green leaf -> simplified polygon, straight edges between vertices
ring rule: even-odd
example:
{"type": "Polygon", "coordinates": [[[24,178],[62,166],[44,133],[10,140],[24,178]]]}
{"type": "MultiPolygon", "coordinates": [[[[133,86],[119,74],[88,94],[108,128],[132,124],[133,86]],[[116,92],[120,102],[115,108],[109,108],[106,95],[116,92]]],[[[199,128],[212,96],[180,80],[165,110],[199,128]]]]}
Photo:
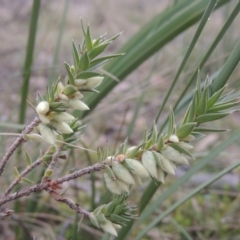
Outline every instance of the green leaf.
{"type": "Polygon", "coordinates": [[[31,158],[28,152],[25,153],[25,154],[27,165],[28,166],[29,166],[33,163],[32,162],[31,158]]]}
{"type": "Polygon", "coordinates": [[[162,135],[161,134],[158,140],[157,147],[160,152],[164,147],[164,139],[162,135]]]}
{"type": "Polygon", "coordinates": [[[172,108],[170,108],[169,116],[168,129],[167,137],[169,138],[173,133],[174,132],[175,122],[174,114],[172,108]]]}
{"type": "Polygon", "coordinates": [[[15,166],[14,169],[14,176],[17,180],[19,178],[20,174],[17,168],[15,166]]]}
{"type": "MultiPolygon", "coordinates": [[[[90,34],[89,25],[87,27],[87,34],[83,25],[82,19],[81,21],[82,29],[84,36],[84,42],[86,45],[88,51],[90,51],[92,48],[92,42],[90,34]]],[[[83,46],[82,44],[82,49],[84,52],[83,46]]]]}
{"type": "Polygon", "coordinates": [[[224,132],[228,130],[221,129],[207,128],[200,127],[196,127],[194,130],[194,131],[199,132],[224,132]]]}
{"type": "Polygon", "coordinates": [[[224,103],[218,104],[213,107],[206,112],[208,113],[212,113],[217,112],[231,108],[235,106],[238,106],[240,102],[240,101],[236,102],[234,101],[235,102],[224,103]]]}
{"type": "Polygon", "coordinates": [[[105,60],[97,62],[92,61],[90,64],[89,69],[87,70],[91,71],[97,68],[111,60],[112,59],[108,59],[106,60],[105,60]]]}
{"type": "Polygon", "coordinates": [[[103,52],[110,43],[109,42],[105,42],[101,44],[100,44],[92,49],[89,53],[89,58],[92,59],[94,58],[103,52]]]}
{"type": "Polygon", "coordinates": [[[65,62],[65,64],[64,62],[68,75],[68,79],[70,84],[73,85],[74,85],[74,78],[71,72],[70,66],[65,62]]]}
{"type": "Polygon", "coordinates": [[[106,60],[111,60],[109,59],[115,58],[120,56],[124,56],[125,54],[124,53],[120,53],[118,54],[109,55],[104,57],[103,57],[92,60],[91,61],[90,66],[93,65],[103,62],[106,60]]]}
{"type": "Polygon", "coordinates": [[[199,104],[198,102],[197,114],[200,115],[205,113],[207,109],[208,95],[208,87],[205,87],[204,91],[203,92],[200,97],[199,104]]]}
{"type": "Polygon", "coordinates": [[[194,129],[195,125],[196,127],[196,122],[191,122],[193,123],[187,123],[181,126],[177,129],[176,134],[179,138],[179,139],[183,139],[189,135],[191,134],[194,129]]]}
{"type": "Polygon", "coordinates": [[[196,117],[194,121],[199,122],[197,123],[201,123],[213,121],[224,117],[230,114],[230,112],[226,113],[212,113],[201,115],[197,117],[196,117]]]}
{"type": "Polygon", "coordinates": [[[98,76],[100,76],[103,74],[95,72],[86,71],[84,72],[79,73],[76,77],[76,79],[86,79],[98,76]]]}
{"type": "Polygon", "coordinates": [[[80,60],[79,64],[79,68],[82,72],[83,71],[87,70],[90,64],[90,60],[88,54],[88,53],[86,50],[81,57],[80,60]]]}
{"type": "Polygon", "coordinates": [[[72,45],[73,51],[72,49],[73,53],[74,64],[76,71],[77,71],[80,65],[80,57],[77,49],[74,42],[72,40],[72,45]]]}
{"type": "Polygon", "coordinates": [[[207,103],[207,109],[210,109],[218,100],[221,96],[226,87],[225,85],[224,87],[219,90],[212,95],[209,99],[207,103]]]}
{"type": "Polygon", "coordinates": [[[183,121],[183,124],[185,124],[193,121],[196,113],[197,99],[198,98],[197,95],[197,90],[196,90],[194,95],[193,96],[192,102],[191,102],[186,114],[183,121]]]}

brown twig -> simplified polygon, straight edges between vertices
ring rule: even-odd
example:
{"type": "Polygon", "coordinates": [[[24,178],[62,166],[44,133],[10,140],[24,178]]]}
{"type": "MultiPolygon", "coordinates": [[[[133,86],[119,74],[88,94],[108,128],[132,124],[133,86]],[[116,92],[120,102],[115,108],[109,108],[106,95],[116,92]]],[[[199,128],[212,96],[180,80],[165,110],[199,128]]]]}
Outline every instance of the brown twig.
{"type": "Polygon", "coordinates": [[[21,143],[25,141],[24,136],[26,134],[30,133],[34,128],[36,126],[41,122],[39,118],[37,116],[22,132],[20,136],[19,136],[8,150],[3,158],[0,163],[0,177],[2,173],[7,162],[16,149],[21,143]]]}
{"type": "Polygon", "coordinates": [[[42,183],[37,184],[31,187],[28,187],[24,188],[17,192],[9,195],[0,199],[0,206],[6,203],[22,197],[30,195],[33,192],[38,192],[42,190],[46,190],[51,189],[51,185],[56,184],[54,185],[58,185],[71,180],[75,179],[84,175],[89,174],[93,172],[100,171],[105,168],[106,163],[99,163],[92,166],[84,168],[73,173],[63,177],[56,180],[52,180],[42,183]]]}
{"type": "Polygon", "coordinates": [[[82,215],[89,217],[90,214],[91,213],[85,210],[80,207],[79,206],[79,205],[75,203],[71,200],[67,198],[60,198],[58,199],[54,199],[57,201],[64,203],[69,206],[69,207],[75,211],[80,214],[84,214],[82,215]]]}

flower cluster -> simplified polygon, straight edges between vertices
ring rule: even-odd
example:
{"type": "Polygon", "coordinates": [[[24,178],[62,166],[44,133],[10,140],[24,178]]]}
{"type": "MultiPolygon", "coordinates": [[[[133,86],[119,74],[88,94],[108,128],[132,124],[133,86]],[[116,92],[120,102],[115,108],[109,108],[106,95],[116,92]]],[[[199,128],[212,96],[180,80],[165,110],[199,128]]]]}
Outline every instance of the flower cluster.
{"type": "Polygon", "coordinates": [[[114,200],[107,204],[102,205],[98,207],[91,213],[90,214],[90,219],[93,225],[99,228],[101,228],[106,232],[108,232],[116,236],[117,236],[117,232],[116,229],[120,229],[122,225],[126,223],[131,219],[135,218],[134,211],[135,213],[136,208],[134,207],[129,207],[126,203],[127,196],[126,194],[122,194],[122,195],[115,198],[114,200]]]}
{"type": "Polygon", "coordinates": [[[36,128],[37,133],[26,134],[24,137],[26,140],[45,141],[50,144],[54,144],[58,141],[62,141],[62,134],[69,134],[73,133],[73,129],[69,125],[72,121],[76,120],[74,116],[66,112],[68,109],[72,109],[84,111],[89,110],[89,107],[81,100],[84,97],[83,92],[87,91],[98,92],[96,89],[102,82],[104,78],[101,73],[95,71],[95,69],[111,59],[123,55],[121,54],[116,54],[95,58],[102,53],[111,42],[119,36],[119,34],[109,39],[105,39],[105,35],[101,36],[97,39],[92,39],[90,34],[89,27],[88,27],[86,32],[83,26],[82,27],[84,38],[83,43],[78,50],[74,42],[72,46],[73,50],[73,55],[74,65],[65,64],[67,74],[64,84],[58,80],[52,87],[53,88],[47,90],[46,99],[39,95],[39,100],[36,111],[41,122],[36,128]]]}
{"type": "Polygon", "coordinates": [[[113,193],[118,195],[124,193],[129,193],[129,187],[136,184],[141,186],[141,179],[150,177],[156,181],[164,183],[164,181],[166,174],[175,174],[176,165],[188,164],[188,160],[183,153],[188,153],[189,157],[191,155],[189,150],[193,149],[193,146],[186,142],[179,139],[177,135],[171,135],[168,140],[164,139],[161,137],[149,147],[146,150],[144,147],[136,146],[128,148],[123,154],[119,154],[115,156],[108,157],[107,161],[110,167],[107,167],[103,175],[105,182],[107,188],[113,193]]]}

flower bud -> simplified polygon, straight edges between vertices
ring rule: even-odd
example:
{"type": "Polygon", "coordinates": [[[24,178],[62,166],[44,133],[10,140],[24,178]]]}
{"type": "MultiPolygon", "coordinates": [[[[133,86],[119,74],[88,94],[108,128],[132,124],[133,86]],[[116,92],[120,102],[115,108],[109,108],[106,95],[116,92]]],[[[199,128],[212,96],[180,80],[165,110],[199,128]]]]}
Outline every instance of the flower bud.
{"type": "Polygon", "coordinates": [[[133,146],[127,149],[125,154],[128,158],[132,158],[135,157],[139,149],[139,146],[133,146]]]}
{"type": "Polygon", "coordinates": [[[39,114],[38,116],[42,123],[47,124],[51,123],[50,122],[50,119],[45,115],[43,115],[39,114]]]}
{"type": "Polygon", "coordinates": [[[47,114],[49,110],[49,103],[46,101],[42,101],[37,105],[36,110],[38,114],[43,115],[47,114]]]}
{"type": "Polygon", "coordinates": [[[31,134],[26,134],[24,135],[24,139],[28,141],[31,140],[38,142],[44,141],[43,137],[41,135],[33,133],[29,133],[31,134]]]}
{"type": "Polygon", "coordinates": [[[98,222],[95,215],[92,213],[90,213],[89,217],[91,222],[94,226],[99,228],[100,226],[98,223],[98,222]]]}
{"type": "Polygon", "coordinates": [[[83,110],[89,110],[89,108],[86,104],[79,100],[73,99],[69,99],[68,101],[64,101],[65,104],[69,107],[73,109],[81,110],[85,111],[83,110]]]}
{"type": "Polygon", "coordinates": [[[134,174],[139,176],[142,177],[149,177],[149,175],[147,171],[141,163],[140,161],[133,159],[125,159],[123,162],[123,164],[128,170],[134,174]]]}
{"type": "Polygon", "coordinates": [[[53,120],[52,120],[50,124],[55,128],[56,128],[57,132],[58,130],[59,132],[64,134],[64,133],[66,134],[73,133],[73,131],[68,124],[64,122],[60,122],[53,120]]]}
{"type": "Polygon", "coordinates": [[[104,77],[96,76],[97,77],[88,78],[86,83],[84,85],[78,86],[79,90],[82,90],[80,89],[84,90],[93,89],[99,85],[100,85],[104,77]]]}
{"type": "Polygon", "coordinates": [[[117,184],[121,190],[121,193],[128,193],[129,195],[129,185],[125,182],[119,179],[116,180],[117,184]]]}
{"type": "Polygon", "coordinates": [[[54,130],[52,130],[44,124],[39,124],[38,128],[40,133],[44,140],[50,144],[55,144],[56,138],[56,136],[54,132],[52,131],[54,130]]]}
{"type": "Polygon", "coordinates": [[[176,144],[184,149],[189,151],[193,149],[194,147],[191,145],[185,142],[181,142],[183,141],[180,142],[176,144]]]}
{"type": "Polygon", "coordinates": [[[112,163],[112,170],[117,178],[125,182],[130,185],[135,184],[135,182],[132,176],[132,175],[126,167],[124,167],[121,163],[117,163],[119,162],[113,160],[112,163]]]}
{"type": "Polygon", "coordinates": [[[171,135],[169,138],[169,141],[173,143],[178,143],[179,142],[179,138],[175,135],[171,135]]]}
{"type": "Polygon", "coordinates": [[[51,112],[49,116],[53,119],[59,122],[70,122],[74,120],[75,118],[71,115],[65,112],[51,112]]]}
{"type": "Polygon", "coordinates": [[[186,158],[179,152],[173,148],[169,146],[167,146],[162,152],[162,153],[165,157],[171,161],[172,161],[179,164],[188,164],[188,162],[186,158]]]}
{"type": "Polygon", "coordinates": [[[176,175],[175,174],[175,165],[169,160],[160,153],[156,152],[154,152],[155,159],[157,164],[161,169],[162,167],[162,170],[170,174],[176,175]]]}
{"type": "Polygon", "coordinates": [[[44,177],[48,177],[47,178],[51,177],[52,173],[53,173],[53,169],[47,169],[44,174],[44,177]]]}
{"type": "Polygon", "coordinates": [[[85,79],[76,79],[75,81],[74,79],[74,84],[76,87],[80,87],[85,84],[87,84],[85,83],[89,80],[85,79]]]}
{"type": "Polygon", "coordinates": [[[142,163],[145,168],[146,168],[149,173],[153,178],[157,179],[157,171],[156,162],[153,155],[151,151],[145,151],[142,156],[142,163]]]}
{"type": "Polygon", "coordinates": [[[112,179],[108,174],[107,172],[104,172],[103,175],[106,186],[109,190],[110,191],[115,194],[119,195],[121,194],[121,190],[117,184],[117,182],[112,179]]]}
{"type": "Polygon", "coordinates": [[[115,228],[114,227],[113,223],[107,219],[106,218],[106,223],[104,224],[100,224],[101,227],[104,231],[109,233],[115,236],[117,236],[117,232],[115,228]]]}

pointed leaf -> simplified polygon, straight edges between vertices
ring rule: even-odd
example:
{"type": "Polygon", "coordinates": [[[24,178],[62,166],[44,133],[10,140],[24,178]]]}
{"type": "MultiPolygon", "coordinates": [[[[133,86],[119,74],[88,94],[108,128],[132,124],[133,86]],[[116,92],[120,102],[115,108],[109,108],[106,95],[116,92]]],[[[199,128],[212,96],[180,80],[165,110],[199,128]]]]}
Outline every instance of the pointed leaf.
{"type": "Polygon", "coordinates": [[[70,84],[73,85],[74,85],[74,78],[71,72],[70,67],[66,62],[64,63],[68,74],[68,79],[70,84]]]}
{"type": "Polygon", "coordinates": [[[198,122],[199,123],[209,122],[212,121],[223,118],[224,117],[230,114],[230,112],[226,113],[212,113],[201,115],[197,117],[196,117],[194,121],[198,122]]]}
{"type": "Polygon", "coordinates": [[[180,139],[182,139],[186,137],[191,134],[193,130],[196,125],[196,122],[191,122],[193,123],[187,123],[181,126],[177,129],[176,134],[180,139]]]}
{"type": "Polygon", "coordinates": [[[88,53],[86,50],[81,57],[80,60],[79,65],[79,69],[83,71],[85,71],[87,68],[88,70],[88,68],[90,64],[89,55],[88,57],[88,53]]]}
{"type": "Polygon", "coordinates": [[[89,53],[89,58],[92,59],[94,58],[103,52],[110,43],[109,42],[105,42],[93,48],[89,53]]]}

